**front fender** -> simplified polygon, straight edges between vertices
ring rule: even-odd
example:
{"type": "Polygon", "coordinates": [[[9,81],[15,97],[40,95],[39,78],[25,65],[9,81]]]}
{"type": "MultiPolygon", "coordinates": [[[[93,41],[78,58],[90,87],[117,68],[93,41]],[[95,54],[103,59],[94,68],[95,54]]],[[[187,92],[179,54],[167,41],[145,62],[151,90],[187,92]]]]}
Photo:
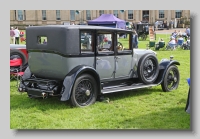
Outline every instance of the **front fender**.
{"type": "Polygon", "coordinates": [[[100,79],[99,75],[94,68],[91,67],[86,65],[80,65],[76,67],[69,72],[65,78],[63,82],[63,86],[61,94],[62,94],[61,99],[61,101],[64,101],[69,100],[69,99],[71,95],[72,89],[77,77],[82,74],[85,73],[91,74],[96,79],[97,83],[98,87],[97,85],[98,90],[100,90],[100,79]]]}
{"type": "Polygon", "coordinates": [[[168,60],[164,59],[166,60],[162,60],[159,65],[159,74],[157,80],[156,79],[155,83],[160,84],[161,84],[163,80],[168,68],[172,65],[180,65],[180,63],[178,61],[174,60],[168,60]]]}

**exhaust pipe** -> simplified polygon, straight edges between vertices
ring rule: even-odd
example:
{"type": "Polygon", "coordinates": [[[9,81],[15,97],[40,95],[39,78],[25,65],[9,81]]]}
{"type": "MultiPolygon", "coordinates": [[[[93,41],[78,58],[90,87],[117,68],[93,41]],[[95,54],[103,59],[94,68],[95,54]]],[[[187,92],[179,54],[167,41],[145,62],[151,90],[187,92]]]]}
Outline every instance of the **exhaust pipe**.
{"type": "Polygon", "coordinates": [[[43,92],[42,94],[43,100],[46,96],[46,93],[43,92]]]}

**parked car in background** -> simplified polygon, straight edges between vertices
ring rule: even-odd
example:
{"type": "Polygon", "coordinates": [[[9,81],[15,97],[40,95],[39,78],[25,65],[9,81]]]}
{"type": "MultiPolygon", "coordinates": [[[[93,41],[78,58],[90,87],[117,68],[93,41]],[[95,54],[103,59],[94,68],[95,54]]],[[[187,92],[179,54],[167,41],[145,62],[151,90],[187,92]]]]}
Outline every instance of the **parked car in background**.
{"type": "Polygon", "coordinates": [[[177,65],[181,64],[177,61],[172,59],[163,59],[159,63],[155,52],[149,49],[133,49],[132,42],[132,31],[122,29],[96,26],[72,25],[48,25],[46,26],[40,26],[28,27],[26,30],[26,34],[27,40],[26,44],[29,56],[28,62],[29,66],[26,70],[18,88],[19,92],[26,92],[30,98],[40,97],[45,98],[56,96],[60,97],[60,101],[70,101],[73,107],[82,107],[94,104],[98,97],[104,94],[118,92],[125,93],[124,91],[161,85],[163,91],[168,92],[178,88],[180,77],[177,65]],[[91,41],[88,46],[83,45],[81,34],[87,34],[91,36],[91,41]],[[118,36],[123,33],[129,36],[121,42],[119,41],[118,36]],[[47,38],[47,43],[45,44],[41,43],[41,38],[47,38]]]}
{"type": "MultiPolygon", "coordinates": [[[[10,60],[19,59],[23,60],[22,61],[22,66],[27,65],[28,59],[28,53],[26,47],[26,45],[22,44],[15,44],[17,45],[13,44],[10,44],[10,60]]],[[[12,68],[19,68],[17,67],[9,67],[12,68]]]]}
{"type": "Polygon", "coordinates": [[[164,30],[164,22],[162,21],[157,20],[155,24],[157,24],[157,29],[160,30],[164,30]]]}

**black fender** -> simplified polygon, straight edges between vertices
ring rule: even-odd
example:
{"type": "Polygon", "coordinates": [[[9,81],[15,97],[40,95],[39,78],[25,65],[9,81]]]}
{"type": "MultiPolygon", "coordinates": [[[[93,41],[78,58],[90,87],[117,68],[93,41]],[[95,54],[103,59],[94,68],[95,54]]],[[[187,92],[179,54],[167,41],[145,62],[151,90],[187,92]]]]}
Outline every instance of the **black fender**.
{"type": "Polygon", "coordinates": [[[86,65],[80,65],[74,68],[68,73],[63,82],[62,93],[61,91],[62,96],[61,97],[61,101],[66,101],[70,99],[72,89],[77,78],[79,76],[84,73],[87,73],[93,76],[96,80],[98,86],[97,87],[99,91],[99,95],[101,91],[100,92],[101,87],[99,74],[98,74],[94,68],[86,65]]]}
{"type": "Polygon", "coordinates": [[[161,84],[164,78],[168,68],[172,65],[180,65],[180,63],[178,61],[174,60],[162,60],[159,64],[159,74],[156,81],[154,82],[157,84],[161,84]]]}

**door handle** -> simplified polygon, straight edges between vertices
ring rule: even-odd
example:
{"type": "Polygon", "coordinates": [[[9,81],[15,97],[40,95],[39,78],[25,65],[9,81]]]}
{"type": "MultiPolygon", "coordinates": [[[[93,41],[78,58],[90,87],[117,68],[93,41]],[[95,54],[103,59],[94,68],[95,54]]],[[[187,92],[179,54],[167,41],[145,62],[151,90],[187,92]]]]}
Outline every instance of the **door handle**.
{"type": "Polygon", "coordinates": [[[101,60],[101,59],[97,57],[96,60],[101,60]]]}
{"type": "Polygon", "coordinates": [[[116,56],[116,59],[120,59],[120,57],[116,56]]]}

